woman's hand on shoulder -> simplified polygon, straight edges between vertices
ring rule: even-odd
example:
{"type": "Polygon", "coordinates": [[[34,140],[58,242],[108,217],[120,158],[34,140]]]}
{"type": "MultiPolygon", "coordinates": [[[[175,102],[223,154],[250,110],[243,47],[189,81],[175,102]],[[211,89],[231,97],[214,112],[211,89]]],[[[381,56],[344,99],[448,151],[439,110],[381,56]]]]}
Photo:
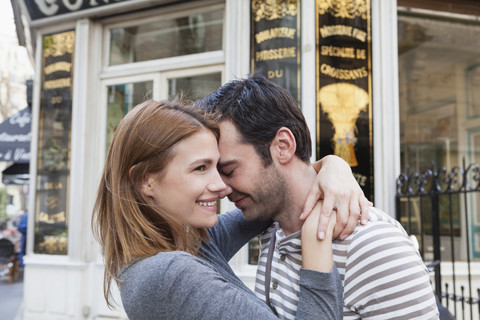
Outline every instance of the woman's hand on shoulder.
{"type": "Polygon", "coordinates": [[[344,160],[337,156],[329,155],[314,163],[313,166],[318,173],[316,180],[312,187],[305,203],[303,211],[300,219],[304,220],[308,217],[319,200],[323,200],[320,215],[318,221],[318,235],[319,239],[325,239],[326,231],[328,223],[333,212],[336,211],[336,216],[337,222],[335,227],[334,236],[344,239],[353,232],[359,220],[362,224],[366,224],[369,218],[368,211],[369,207],[373,205],[365,196],[360,186],[353,175],[350,166],[344,160]]]}

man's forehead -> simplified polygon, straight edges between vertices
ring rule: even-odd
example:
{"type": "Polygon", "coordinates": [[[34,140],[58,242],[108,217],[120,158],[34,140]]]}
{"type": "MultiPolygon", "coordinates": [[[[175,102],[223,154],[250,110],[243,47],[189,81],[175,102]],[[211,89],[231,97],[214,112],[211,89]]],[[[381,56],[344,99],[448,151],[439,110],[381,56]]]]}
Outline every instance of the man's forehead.
{"type": "Polygon", "coordinates": [[[220,134],[219,145],[220,157],[228,161],[231,155],[231,154],[236,152],[242,143],[241,140],[242,140],[237,130],[231,121],[225,121],[220,123],[219,127],[220,129],[220,134]]]}
{"type": "Polygon", "coordinates": [[[235,164],[237,165],[244,161],[246,157],[250,157],[253,149],[252,145],[244,141],[240,133],[236,127],[231,120],[224,120],[219,125],[220,131],[219,148],[220,158],[219,163],[219,167],[235,164]]]}
{"type": "Polygon", "coordinates": [[[220,134],[220,138],[227,142],[233,142],[237,143],[241,140],[240,138],[240,134],[233,122],[230,120],[226,120],[219,123],[220,134]]]}

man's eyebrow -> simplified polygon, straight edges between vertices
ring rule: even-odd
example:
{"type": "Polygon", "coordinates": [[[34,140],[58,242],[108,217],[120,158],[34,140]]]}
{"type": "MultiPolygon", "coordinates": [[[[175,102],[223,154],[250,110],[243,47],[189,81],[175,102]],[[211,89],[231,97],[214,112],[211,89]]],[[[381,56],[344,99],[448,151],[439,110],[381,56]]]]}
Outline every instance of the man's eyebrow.
{"type": "Polygon", "coordinates": [[[238,163],[238,161],[237,160],[233,160],[223,161],[220,159],[217,165],[218,168],[227,167],[225,166],[234,165],[238,163]]]}

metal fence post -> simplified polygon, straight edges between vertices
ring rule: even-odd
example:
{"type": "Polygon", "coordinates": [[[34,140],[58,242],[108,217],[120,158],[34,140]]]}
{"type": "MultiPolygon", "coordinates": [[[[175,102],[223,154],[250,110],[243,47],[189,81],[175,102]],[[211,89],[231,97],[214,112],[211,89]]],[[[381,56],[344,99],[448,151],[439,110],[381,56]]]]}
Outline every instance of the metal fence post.
{"type": "MultiPolygon", "coordinates": [[[[438,190],[437,181],[438,176],[433,167],[432,170],[432,184],[430,192],[431,192],[432,223],[433,243],[433,249],[434,261],[441,261],[440,241],[440,237],[439,200],[439,194],[438,190]]],[[[441,273],[440,268],[441,264],[439,263],[434,266],[435,271],[434,275],[435,285],[435,290],[437,297],[441,297],[441,273]]]]}

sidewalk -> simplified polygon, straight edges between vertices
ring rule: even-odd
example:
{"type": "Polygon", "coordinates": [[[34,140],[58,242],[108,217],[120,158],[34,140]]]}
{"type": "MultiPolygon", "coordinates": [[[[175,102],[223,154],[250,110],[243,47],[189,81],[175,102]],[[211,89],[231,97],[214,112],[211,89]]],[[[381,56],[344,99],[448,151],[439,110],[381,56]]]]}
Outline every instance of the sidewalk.
{"type": "Polygon", "coordinates": [[[23,272],[22,270],[14,284],[10,284],[7,276],[0,277],[0,318],[6,320],[21,320],[20,312],[23,300],[23,272]]]}

